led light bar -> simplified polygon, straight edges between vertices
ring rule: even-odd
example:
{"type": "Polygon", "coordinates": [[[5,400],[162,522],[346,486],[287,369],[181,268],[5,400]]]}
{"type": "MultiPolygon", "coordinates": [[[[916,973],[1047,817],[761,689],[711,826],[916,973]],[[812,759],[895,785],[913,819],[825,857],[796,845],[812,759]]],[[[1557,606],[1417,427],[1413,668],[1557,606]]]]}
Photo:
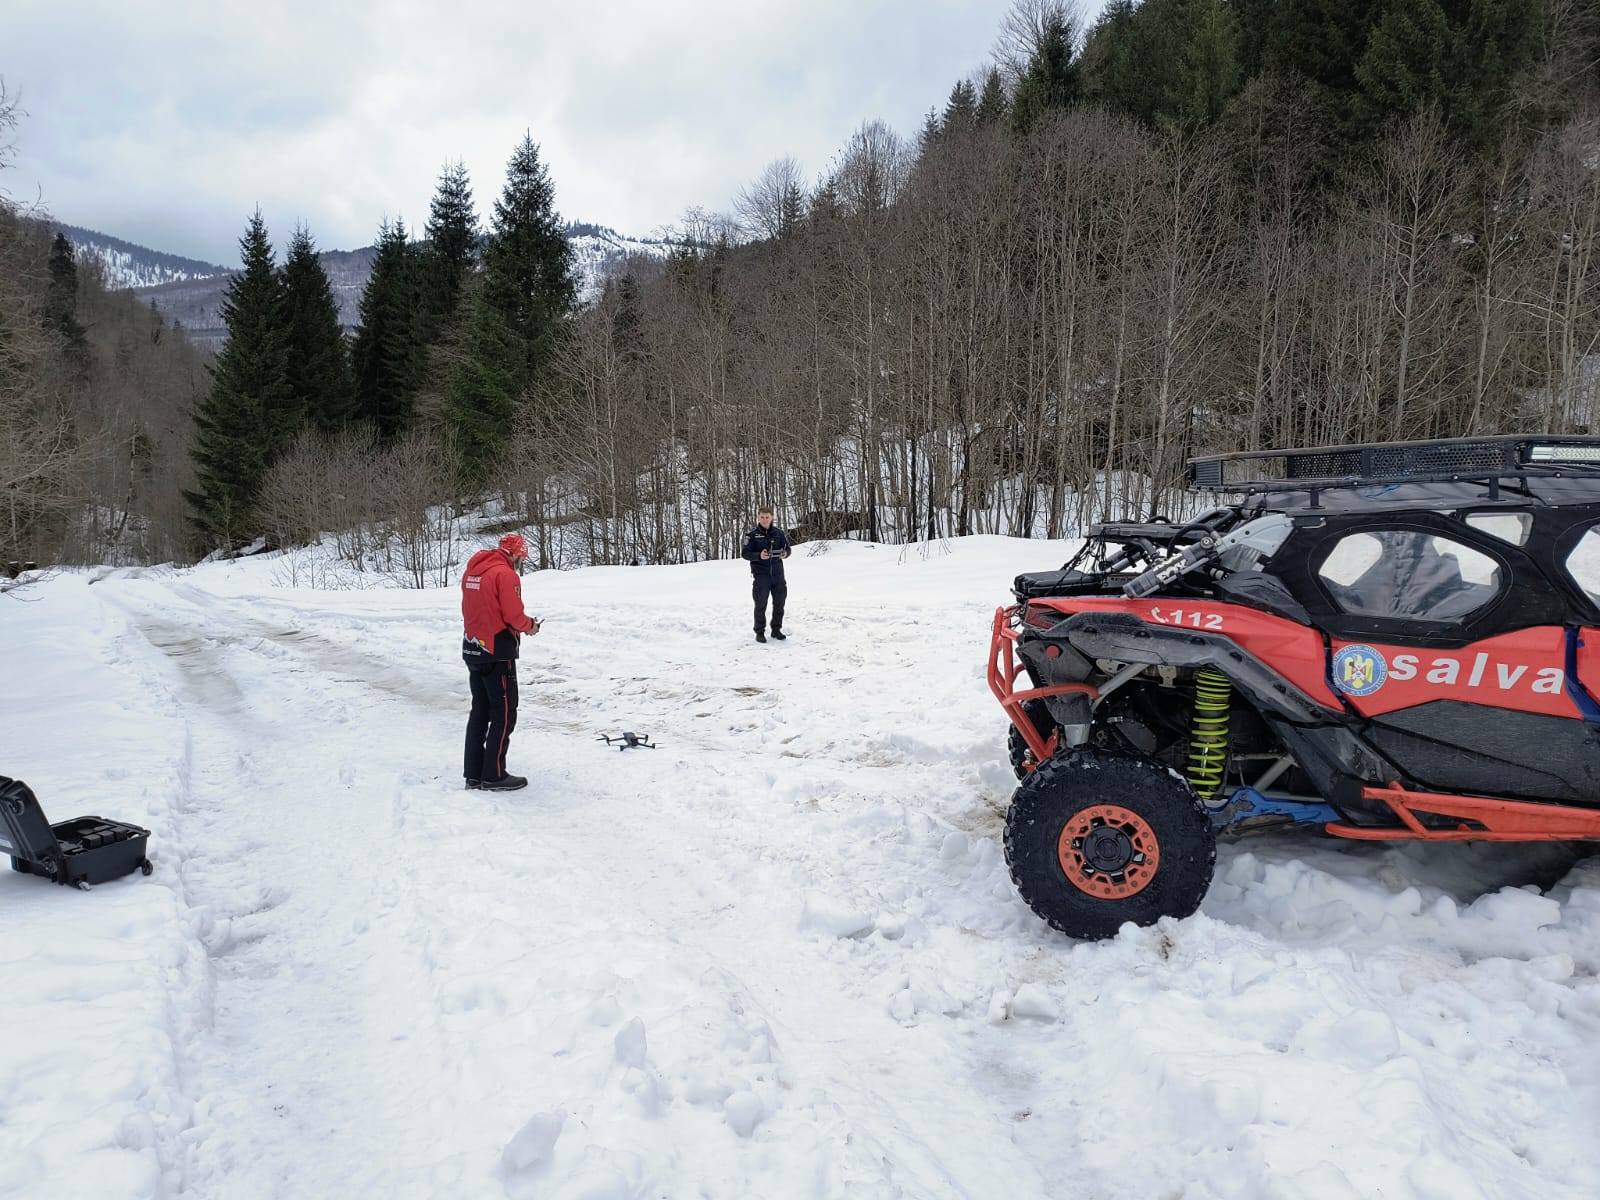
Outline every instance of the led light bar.
{"type": "Polygon", "coordinates": [[[1230,493],[1271,492],[1423,482],[1506,479],[1559,474],[1561,466],[1600,466],[1600,437],[1579,435],[1507,435],[1476,438],[1461,438],[1256,451],[1198,457],[1189,461],[1191,485],[1197,489],[1230,493]]]}
{"type": "Polygon", "coordinates": [[[1529,462],[1549,462],[1600,463],[1600,445],[1564,444],[1541,444],[1535,443],[1529,445],[1525,459],[1529,462]]]}

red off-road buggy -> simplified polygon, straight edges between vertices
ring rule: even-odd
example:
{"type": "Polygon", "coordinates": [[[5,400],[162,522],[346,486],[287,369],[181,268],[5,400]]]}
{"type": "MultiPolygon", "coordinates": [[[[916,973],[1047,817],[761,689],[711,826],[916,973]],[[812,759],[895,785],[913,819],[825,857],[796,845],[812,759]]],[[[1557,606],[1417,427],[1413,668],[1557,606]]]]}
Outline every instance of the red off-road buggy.
{"type": "Polygon", "coordinates": [[[1075,937],[1106,938],[1122,925],[1193,913],[1210,885],[1218,833],[1297,823],[1343,838],[1508,841],[1600,838],[1600,460],[1600,437],[1462,439],[1225,455],[1191,460],[1194,487],[1233,499],[1193,520],[1098,525],[1065,569],[1017,577],[1014,604],[995,613],[988,682],[1011,720],[1011,759],[1021,781],[1009,809],[1004,847],[1021,896],[1052,926],[1075,937]]]}

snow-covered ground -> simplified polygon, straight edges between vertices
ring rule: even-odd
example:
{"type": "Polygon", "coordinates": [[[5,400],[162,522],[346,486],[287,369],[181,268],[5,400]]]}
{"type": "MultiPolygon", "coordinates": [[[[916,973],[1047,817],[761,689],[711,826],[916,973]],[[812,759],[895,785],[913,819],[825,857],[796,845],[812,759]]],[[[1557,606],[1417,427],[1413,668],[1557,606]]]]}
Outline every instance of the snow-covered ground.
{"type": "Polygon", "coordinates": [[[845,543],[792,561],[788,644],[753,644],[743,563],[544,572],[524,584],[546,631],[525,644],[522,717],[510,761],[533,785],[508,796],[461,791],[458,765],[466,696],[453,591],[302,591],[277,587],[271,560],[57,578],[0,601],[0,772],[29,780],[55,820],[95,812],[150,825],[156,872],[77,894],[22,875],[0,874],[0,1197],[584,1197],[1429,1198],[1600,1196],[1600,864],[1563,848],[1381,847],[1282,836],[1225,846],[1202,914],[1099,944],[1073,944],[1036,920],[1011,888],[997,839],[1012,783],[983,670],[989,616],[1016,571],[1058,565],[1069,546],[976,537],[924,552],[845,543]],[[593,739],[625,729],[653,734],[662,748],[621,754],[593,739]]]}

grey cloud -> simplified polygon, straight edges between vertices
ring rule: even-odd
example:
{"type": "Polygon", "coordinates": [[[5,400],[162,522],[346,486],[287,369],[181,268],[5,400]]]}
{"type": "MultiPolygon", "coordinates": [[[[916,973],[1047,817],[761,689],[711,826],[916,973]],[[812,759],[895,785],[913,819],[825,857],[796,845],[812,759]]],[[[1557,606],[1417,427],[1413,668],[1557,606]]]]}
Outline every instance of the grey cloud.
{"type": "Polygon", "coordinates": [[[259,203],[279,244],[302,219],[326,248],[369,243],[379,220],[399,216],[420,225],[440,166],[447,158],[465,158],[484,214],[501,182],[506,156],[525,128],[543,145],[563,214],[642,234],[675,220],[692,204],[718,210],[771,159],[789,153],[816,175],[862,120],[880,116],[909,136],[955,80],[985,61],[1008,1],[705,0],[701,3],[511,3],[489,0],[445,6],[393,0],[362,4],[300,0],[270,4],[8,0],[0,76],[23,93],[27,114],[8,191],[42,197],[60,218],[194,257],[232,263],[245,216],[259,203]]]}

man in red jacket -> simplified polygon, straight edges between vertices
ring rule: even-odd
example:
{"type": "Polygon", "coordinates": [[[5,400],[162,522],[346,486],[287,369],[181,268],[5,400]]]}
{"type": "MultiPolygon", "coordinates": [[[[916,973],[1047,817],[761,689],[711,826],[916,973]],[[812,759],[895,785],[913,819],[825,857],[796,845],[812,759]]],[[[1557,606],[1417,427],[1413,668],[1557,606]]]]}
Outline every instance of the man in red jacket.
{"type": "Polygon", "coordinates": [[[472,705],[466,732],[464,773],[467,789],[514,791],[527,786],[527,778],[507,773],[506,756],[510,733],[515,729],[518,700],[516,665],[521,634],[538,634],[539,624],[528,617],[521,601],[520,571],[528,556],[527,543],[519,533],[503,536],[497,548],[478,551],[469,561],[462,579],[463,657],[469,670],[472,705]]]}

